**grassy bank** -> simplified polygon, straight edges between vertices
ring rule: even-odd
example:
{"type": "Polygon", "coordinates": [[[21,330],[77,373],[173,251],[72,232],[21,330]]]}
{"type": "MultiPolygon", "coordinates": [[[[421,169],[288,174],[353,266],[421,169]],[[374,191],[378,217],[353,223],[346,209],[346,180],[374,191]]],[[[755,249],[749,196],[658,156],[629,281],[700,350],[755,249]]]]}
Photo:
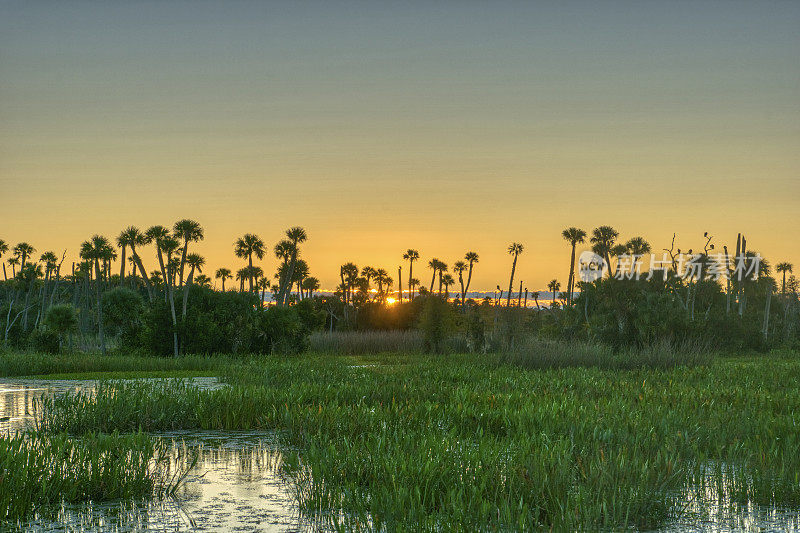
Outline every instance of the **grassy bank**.
{"type": "Polygon", "coordinates": [[[47,375],[64,375],[69,374],[86,376],[92,374],[115,372],[159,372],[164,373],[178,371],[208,375],[235,362],[241,362],[241,359],[235,360],[225,356],[187,356],[173,358],[121,355],[102,356],[98,354],[79,353],[54,355],[35,352],[0,352],[0,377],[47,375]]]}
{"type": "Polygon", "coordinates": [[[171,494],[181,479],[180,473],[170,475],[162,466],[167,458],[165,444],[140,433],[129,435],[102,435],[88,434],[78,438],[56,435],[32,434],[0,437],[0,525],[22,519],[35,510],[46,511],[48,506],[64,503],[99,502],[120,499],[140,498],[171,494]]]}
{"type": "Polygon", "coordinates": [[[800,364],[796,358],[721,359],[704,366],[630,370],[587,368],[525,370],[477,356],[454,355],[437,358],[418,356],[388,365],[354,366],[349,358],[310,356],[289,359],[267,358],[251,365],[228,366],[223,375],[234,387],[204,392],[178,382],[104,384],[97,394],[59,398],[43,403],[43,427],[50,431],[150,431],[181,428],[232,429],[268,428],[281,430],[287,442],[301,451],[285,462],[302,507],[311,514],[324,509],[350,526],[368,523],[374,527],[434,529],[445,524],[448,529],[518,529],[539,526],[563,530],[658,526],[678,505],[676,492],[710,463],[730,465],[735,475],[725,477],[739,499],[782,505],[800,505],[800,436],[797,414],[800,409],[800,364]]]}

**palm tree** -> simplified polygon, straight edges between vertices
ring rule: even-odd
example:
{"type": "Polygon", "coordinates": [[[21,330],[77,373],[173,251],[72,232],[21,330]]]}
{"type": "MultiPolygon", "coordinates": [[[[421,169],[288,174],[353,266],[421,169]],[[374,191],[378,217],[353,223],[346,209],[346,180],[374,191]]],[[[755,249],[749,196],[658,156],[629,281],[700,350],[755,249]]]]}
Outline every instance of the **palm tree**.
{"type": "Polygon", "coordinates": [[[414,249],[408,249],[403,255],[403,259],[408,260],[409,262],[409,301],[413,301],[413,288],[411,285],[411,281],[413,277],[413,262],[419,259],[419,252],[414,249]]]}
{"type": "MultiPolygon", "coordinates": [[[[234,244],[236,256],[242,258],[248,258],[248,266],[252,271],[253,261],[253,255],[255,255],[259,260],[264,258],[265,252],[264,241],[259,237],[257,235],[249,233],[238,239],[234,244]]],[[[250,292],[253,292],[253,278],[249,277],[249,288],[250,292]]]]}
{"type": "Polygon", "coordinates": [[[429,292],[433,292],[433,287],[436,277],[437,271],[442,262],[435,258],[432,258],[428,263],[428,267],[432,269],[432,277],[430,285],[429,292]]]}
{"type": "Polygon", "coordinates": [[[441,282],[444,287],[444,295],[445,301],[449,301],[449,287],[456,282],[450,274],[444,274],[441,279],[441,282]]]}
{"type": "Polygon", "coordinates": [[[479,256],[476,252],[470,251],[465,254],[465,259],[468,264],[468,275],[466,284],[464,288],[464,293],[468,292],[470,285],[473,272],[473,268],[474,264],[479,262],[479,256]]]}
{"type": "MultiPolygon", "coordinates": [[[[145,283],[149,299],[152,300],[152,289],[149,277],[140,257],[137,251],[137,246],[145,246],[148,242],[148,238],[136,226],[130,226],[121,232],[117,239],[118,244],[122,247],[123,243],[130,248],[132,257],[136,266],[139,270],[142,277],[145,283]]],[[[124,262],[125,252],[123,247],[123,264],[124,262]]]]}
{"type": "Polygon", "coordinates": [[[552,295],[552,300],[551,307],[557,304],[557,300],[559,296],[558,292],[560,289],[560,283],[555,278],[548,283],[547,287],[551,291],[552,295]]]}
{"type": "Polygon", "coordinates": [[[21,242],[14,247],[13,250],[14,255],[20,259],[20,269],[22,270],[24,267],[27,259],[36,251],[33,246],[25,242],[21,242]]]}
{"type": "Polygon", "coordinates": [[[278,284],[273,294],[275,301],[280,305],[280,291],[287,279],[291,259],[293,252],[294,246],[291,241],[284,239],[277,243],[274,248],[275,257],[281,260],[281,264],[279,265],[277,278],[278,284]]]}
{"type": "Polygon", "coordinates": [[[443,277],[448,270],[448,266],[446,263],[439,261],[437,270],[439,274],[438,293],[438,297],[442,295],[443,283],[443,277]]]}
{"type": "Polygon", "coordinates": [[[240,286],[239,291],[244,293],[244,284],[245,280],[252,279],[250,276],[250,270],[248,267],[244,267],[239,269],[236,274],[235,279],[240,282],[240,286]]]}
{"type": "Polygon", "coordinates": [[[461,290],[461,303],[463,308],[465,300],[465,292],[466,294],[465,286],[463,278],[463,272],[467,270],[468,268],[467,264],[463,261],[455,261],[453,268],[453,272],[458,274],[458,278],[461,290]]]}
{"type": "Polygon", "coordinates": [[[8,259],[7,262],[12,268],[12,278],[16,277],[16,267],[19,263],[19,258],[15,256],[8,259]]]}
{"type": "MultiPolygon", "coordinates": [[[[7,243],[4,240],[0,239],[0,259],[1,259],[3,255],[7,253],[9,248],[7,243]]],[[[7,277],[5,268],[5,264],[3,264],[4,281],[7,281],[7,277]]]]}
{"type": "Polygon", "coordinates": [[[609,277],[611,276],[610,263],[610,255],[616,239],[618,236],[618,232],[613,228],[609,226],[601,226],[594,229],[590,241],[593,245],[592,249],[594,253],[598,254],[604,258],[608,269],[609,277]]]}
{"type": "Polygon", "coordinates": [[[320,288],[320,283],[318,279],[314,277],[307,277],[303,280],[301,288],[306,291],[306,295],[310,298],[313,297],[313,293],[320,288]]]}
{"type": "Polygon", "coordinates": [[[202,268],[205,264],[205,260],[201,255],[194,253],[186,255],[186,263],[191,267],[186,282],[186,286],[183,292],[182,321],[185,322],[186,318],[188,299],[189,292],[193,282],[195,271],[202,272],[202,268]]]}
{"type": "Polygon", "coordinates": [[[508,253],[513,256],[513,260],[510,279],[509,288],[507,296],[507,307],[510,307],[511,296],[513,288],[513,284],[518,255],[522,253],[524,249],[523,245],[515,242],[509,245],[508,249],[508,253]]]}
{"type": "Polygon", "coordinates": [[[413,290],[414,287],[418,287],[420,284],[420,280],[416,278],[412,278],[409,280],[409,284],[410,290],[413,290]]]}
{"type": "Polygon", "coordinates": [[[113,249],[108,239],[99,235],[94,235],[91,239],[83,242],[81,246],[80,257],[85,260],[94,264],[95,274],[95,288],[98,319],[98,332],[102,354],[106,355],[106,349],[104,333],[102,305],[102,293],[100,285],[101,279],[100,262],[106,258],[113,249]]]}
{"type": "Polygon", "coordinates": [[[610,249],[610,254],[615,257],[616,261],[615,270],[615,277],[619,276],[620,265],[622,256],[628,253],[628,248],[623,244],[616,244],[610,249]]]}
{"type": "Polygon", "coordinates": [[[176,238],[183,241],[179,272],[179,285],[182,286],[184,282],[184,270],[187,260],[187,254],[189,242],[197,242],[203,240],[204,236],[204,231],[199,222],[188,219],[182,219],[174,224],[173,230],[176,238]]]}
{"type": "Polygon", "coordinates": [[[361,277],[365,280],[366,284],[366,292],[369,293],[370,291],[370,284],[371,280],[375,278],[377,274],[377,270],[370,266],[366,266],[361,269],[361,277]]]}
{"type": "Polygon", "coordinates": [[[211,287],[211,278],[204,274],[200,274],[194,278],[194,284],[207,289],[211,287]]]}
{"type": "Polygon", "coordinates": [[[788,262],[780,262],[776,267],[776,271],[783,273],[782,288],[782,296],[786,296],[786,272],[793,273],[793,265],[788,262]]]}
{"type": "Polygon", "coordinates": [[[534,300],[538,311],[540,308],[540,306],[538,300],[540,295],[539,291],[533,291],[531,294],[531,295],[534,300]]]}
{"type": "Polygon", "coordinates": [[[265,277],[261,277],[257,283],[257,287],[261,292],[261,296],[259,304],[263,308],[265,300],[266,291],[271,289],[271,284],[269,280],[265,277]]]}
{"type": "Polygon", "coordinates": [[[340,266],[340,276],[344,291],[344,303],[347,304],[352,302],[352,292],[355,286],[356,280],[358,277],[359,271],[358,266],[351,262],[350,262],[340,266]]]}
{"type": "Polygon", "coordinates": [[[165,298],[169,304],[173,326],[173,354],[176,358],[179,354],[178,346],[177,323],[177,317],[175,309],[174,294],[173,288],[174,282],[174,269],[175,265],[172,259],[172,255],[180,246],[178,240],[172,237],[168,229],[163,226],[157,225],[149,228],[145,234],[148,242],[154,242],[156,246],[158,260],[165,286],[165,298]],[[165,253],[167,257],[166,265],[164,259],[165,253]],[[167,264],[170,270],[167,270],[167,264]]]}
{"type": "Polygon", "coordinates": [[[232,278],[231,270],[225,267],[217,269],[215,275],[215,279],[222,279],[222,292],[225,292],[225,283],[226,279],[232,278]]]}
{"type": "Polygon", "coordinates": [[[384,286],[389,278],[388,273],[385,269],[380,268],[374,271],[373,277],[378,286],[378,292],[377,297],[380,301],[384,301],[384,286]]]}
{"type": "Polygon", "coordinates": [[[287,303],[291,286],[294,280],[294,276],[299,250],[299,244],[307,240],[307,235],[305,231],[302,227],[292,227],[286,231],[286,236],[292,244],[291,254],[288,275],[281,290],[281,305],[285,305],[287,303]]]}
{"type": "Polygon", "coordinates": [[[633,262],[632,269],[635,270],[639,258],[644,255],[651,252],[651,246],[643,237],[637,236],[628,240],[625,246],[629,254],[633,255],[633,262]]]}
{"type": "Polygon", "coordinates": [[[585,242],[586,234],[584,230],[575,227],[571,227],[562,231],[562,236],[571,246],[571,254],[570,269],[568,278],[567,293],[567,302],[571,304],[573,295],[575,278],[576,245],[585,242]]]}

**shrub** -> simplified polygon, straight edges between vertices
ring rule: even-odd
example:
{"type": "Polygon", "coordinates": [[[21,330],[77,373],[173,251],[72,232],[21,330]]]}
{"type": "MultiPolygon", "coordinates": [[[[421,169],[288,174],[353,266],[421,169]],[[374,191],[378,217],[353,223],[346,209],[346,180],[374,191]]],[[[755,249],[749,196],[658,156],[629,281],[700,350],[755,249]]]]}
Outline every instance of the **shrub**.
{"type": "Polygon", "coordinates": [[[424,344],[426,351],[434,353],[442,353],[444,350],[444,342],[452,326],[452,311],[449,305],[443,299],[433,296],[427,296],[424,303],[419,325],[421,332],[422,330],[424,344]]]}
{"type": "Polygon", "coordinates": [[[48,329],[54,332],[58,336],[59,346],[59,350],[63,345],[64,336],[69,334],[76,330],[78,325],[78,315],[77,311],[72,305],[66,304],[59,304],[51,307],[48,311],[45,317],[44,322],[48,329]]]}

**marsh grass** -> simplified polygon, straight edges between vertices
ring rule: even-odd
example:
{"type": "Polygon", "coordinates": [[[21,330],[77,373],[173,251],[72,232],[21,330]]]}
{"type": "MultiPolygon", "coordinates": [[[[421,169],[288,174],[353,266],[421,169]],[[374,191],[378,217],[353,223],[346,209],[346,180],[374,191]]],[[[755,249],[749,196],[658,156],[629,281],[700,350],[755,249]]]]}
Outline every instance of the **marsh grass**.
{"type": "MultiPolygon", "coordinates": [[[[330,355],[349,356],[387,354],[419,355],[426,353],[426,345],[422,332],[415,330],[376,330],[372,331],[315,332],[310,336],[309,351],[313,353],[330,355]]],[[[463,334],[451,334],[444,337],[441,348],[442,353],[463,353],[467,351],[467,340],[463,334]]]]}
{"type": "Polygon", "coordinates": [[[105,356],[84,353],[52,355],[35,352],[0,352],[0,377],[44,375],[51,374],[83,374],[105,372],[141,371],[147,372],[190,371],[212,371],[232,364],[233,359],[223,356],[185,356],[177,358],[169,358],[125,355],[113,355],[105,356]]]}
{"type": "Polygon", "coordinates": [[[407,529],[518,530],[540,527],[564,530],[655,528],[679,508],[678,495],[695,477],[697,465],[720,463],[733,466],[738,474],[720,481],[741,497],[772,504],[792,504],[799,501],[800,444],[796,416],[800,403],[800,362],[789,360],[721,360],[704,367],[616,370],[569,368],[528,371],[506,365],[498,366],[482,356],[419,357],[386,373],[380,366],[350,366],[345,359],[329,357],[270,358],[232,370],[225,376],[232,387],[204,392],[179,381],[103,384],[94,395],[62,396],[42,405],[43,427],[50,431],[202,429],[275,429],[293,452],[286,457],[285,468],[303,510],[310,515],[324,514],[341,528],[407,529]]]}
{"type": "Polygon", "coordinates": [[[710,349],[704,345],[692,342],[673,342],[666,340],[642,347],[634,348],[614,349],[603,344],[580,341],[565,341],[548,339],[537,337],[528,337],[513,347],[499,353],[498,362],[529,369],[543,369],[577,367],[593,367],[597,368],[627,370],[641,368],[654,368],[667,369],[679,366],[692,366],[707,365],[714,359],[710,349]]]}
{"type": "Polygon", "coordinates": [[[35,511],[45,512],[48,506],[57,506],[62,503],[99,502],[112,500],[172,495],[182,481],[186,470],[169,470],[164,467],[168,457],[167,445],[144,434],[118,435],[87,434],[78,438],[65,435],[45,435],[38,432],[0,437],[0,524],[21,520],[35,511]]]}

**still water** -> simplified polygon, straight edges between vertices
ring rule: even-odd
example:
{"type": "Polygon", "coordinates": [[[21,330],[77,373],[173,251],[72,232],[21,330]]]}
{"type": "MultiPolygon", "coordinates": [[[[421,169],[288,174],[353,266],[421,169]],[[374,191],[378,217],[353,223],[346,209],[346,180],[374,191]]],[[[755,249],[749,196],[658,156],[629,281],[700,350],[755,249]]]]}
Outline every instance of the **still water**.
{"type": "MultiPolygon", "coordinates": [[[[186,481],[172,498],[147,502],[118,502],[114,504],[65,506],[46,516],[37,516],[16,528],[21,531],[72,531],[76,532],[117,531],[179,532],[184,531],[264,531],[269,532],[324,531],[322,524],[309,521],[299,513],[290,485],[281,474],[282,449],[273,433],[188,431],[157,434],[159,438],[166,439],[172,446],[172,461],[177,468],[196,455],[198,461],[189,471],[186,481]]],[[[778,509],[750,504],[732,504],[730,496],[710,481],[699,490],[697,486],[687,487],[681,498],[684,503],[684,511],[660,530],[666,532],[701,531],[718,532],[759,531],[779,531],[800,532],[800,511],[778,509]]],[[[43,395],[67,393],[82,390],[93,390],[96,381],[0,379],[0,434],[33,427],[36,418],[35,400],[43,395]]],[[[194,378],[190,381],[198,387],[211,389],[223,386],[214,378],[194,378]]]]}

